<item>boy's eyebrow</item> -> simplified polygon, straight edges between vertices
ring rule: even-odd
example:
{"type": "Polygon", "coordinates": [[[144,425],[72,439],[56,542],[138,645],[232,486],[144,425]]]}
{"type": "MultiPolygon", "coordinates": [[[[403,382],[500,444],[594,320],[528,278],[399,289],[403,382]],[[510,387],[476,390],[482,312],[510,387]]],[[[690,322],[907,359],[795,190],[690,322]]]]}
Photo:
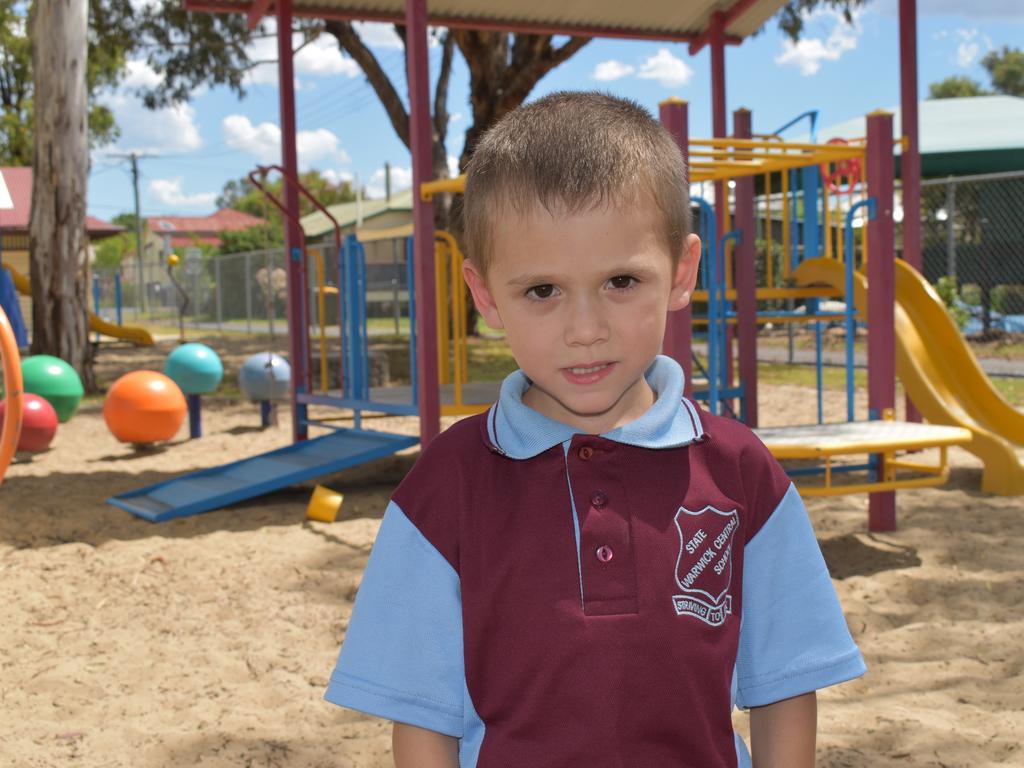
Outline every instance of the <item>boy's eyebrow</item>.
{"type": "Polygon", "coordinates": [[[512,286],[531,286],[548,284],[558,282],[557,278],[553,275],[541,273],[527,273],[513,278],[507,281],[507,285],[512,286]]]}
{"type": "MultiPolygon", "coordinates": [[[[526,273],[509,279],[506,284],[511,287],[530,287],[538,285],[555,284],[560,283],[560,277],[549,273],[541,273],[526,273]]],[[[650,278],[654,271],[646,266],[634,265],[624,263],[605,270],[608,278],[626,274],[641,278],[650,278]]]]}

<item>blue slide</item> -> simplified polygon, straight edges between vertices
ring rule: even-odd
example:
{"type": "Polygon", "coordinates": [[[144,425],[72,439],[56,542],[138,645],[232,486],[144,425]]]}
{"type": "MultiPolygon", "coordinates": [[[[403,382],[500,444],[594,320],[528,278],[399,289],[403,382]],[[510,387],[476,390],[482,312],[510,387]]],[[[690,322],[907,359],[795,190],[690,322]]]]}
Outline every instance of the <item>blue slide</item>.
{"type": "Polygon", "coordinates": [[[111,497],[106,502],[152,522],[159,522],[198,514],[222,508],[230,504],[254,498],[298,483],[307,481],[386,456],[419,443],[417,437],[365,430],[340,429],[332,433],[232,463],[195,472],[111,497]]]}

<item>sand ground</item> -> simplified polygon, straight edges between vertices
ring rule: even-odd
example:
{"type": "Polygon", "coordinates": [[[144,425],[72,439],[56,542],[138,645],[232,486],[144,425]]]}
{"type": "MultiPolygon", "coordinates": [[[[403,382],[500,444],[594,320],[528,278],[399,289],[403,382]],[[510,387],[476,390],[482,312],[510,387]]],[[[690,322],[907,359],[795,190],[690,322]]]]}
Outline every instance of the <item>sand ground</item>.
{"type": "MultiPolygon", "coordinates": [[[[23,767],[208,766],[374,768],[390,765],[387,724],[328,705],[321,700],[386,499],[416,457],[411,451],[324,480],[346,496],[340,519],[331,525],[304,520],[310,488],[295,488],[209,514],[153,526],[104,503],[108,495],[287,444],[290,432],[286,414],[278,426],[261,430],[255,406],[224,400],[207,403],[202,440],[189,443],[184,432],[160,450],[140,454],[114,440],[104,427],[98,403],[87,405],[61,429],[50,451],[13,465],[0,491],[0,765],[23,767]]],[[[865,678],[820,694],[819,765],[828,767],[1024,765],[1024,504],[1020,498],[995,498],[979,494],[980,468],[971,455],[954,450],[952,481],[944,488],[899,493],[899,531],[883,534],[866,533],[866,499],[855,495],[807,502],[853,633],[871,669],[865,678]]],[[[761,412],[765,425],[813,421],[813,391],[777,386],[761,393],[761,412]]],[[[101,380],[126,366],[159,368],[167,342],[159,350],[106,350],[101,357],[101,380]]],[[[415,422],[390,419],[377,427],[414,431],[415,422]]],[[[235,343],[229,369],[250,349],[235,343]]],[[[842,403],[830,403],[829,419],[842,420],[842,403]]]]}

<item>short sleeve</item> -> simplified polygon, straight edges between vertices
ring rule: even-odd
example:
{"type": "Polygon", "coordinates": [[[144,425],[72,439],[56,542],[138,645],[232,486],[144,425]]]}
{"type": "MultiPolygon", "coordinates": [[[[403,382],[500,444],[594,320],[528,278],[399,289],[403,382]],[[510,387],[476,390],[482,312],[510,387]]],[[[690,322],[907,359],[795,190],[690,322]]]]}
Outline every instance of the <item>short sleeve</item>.
{"type": "Polygon", "coordinates": [[[457,573],[394,502],[389,503],[363,577],[337,663],[325,694],[326,700],[339,705],[457,737],[462,737],[465,683],[460,586],[457,573]]]}
{"type": "Polygon", "coordinates": [[[742,616],[737,664],[737,704],[742,707],[762,706],[858,677],[867,671],[862,657],[851,636],[802,500],[791,484],[774,512],[746,546],[744,553],[742,616]]]}

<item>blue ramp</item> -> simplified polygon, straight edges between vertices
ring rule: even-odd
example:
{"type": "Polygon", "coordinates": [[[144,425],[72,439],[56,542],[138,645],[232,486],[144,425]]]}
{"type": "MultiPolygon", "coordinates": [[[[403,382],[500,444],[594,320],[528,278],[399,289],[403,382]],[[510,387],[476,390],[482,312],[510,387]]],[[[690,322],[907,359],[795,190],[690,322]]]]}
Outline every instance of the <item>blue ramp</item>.
{"type": "Polygon", "coordinates": [[[225,465],[203,470],[111,497],[106,501],[153,523],[203,513],[386,456],[419,443],[416,437],[363,430],[340,429],[333,433],[225,465]]]}

